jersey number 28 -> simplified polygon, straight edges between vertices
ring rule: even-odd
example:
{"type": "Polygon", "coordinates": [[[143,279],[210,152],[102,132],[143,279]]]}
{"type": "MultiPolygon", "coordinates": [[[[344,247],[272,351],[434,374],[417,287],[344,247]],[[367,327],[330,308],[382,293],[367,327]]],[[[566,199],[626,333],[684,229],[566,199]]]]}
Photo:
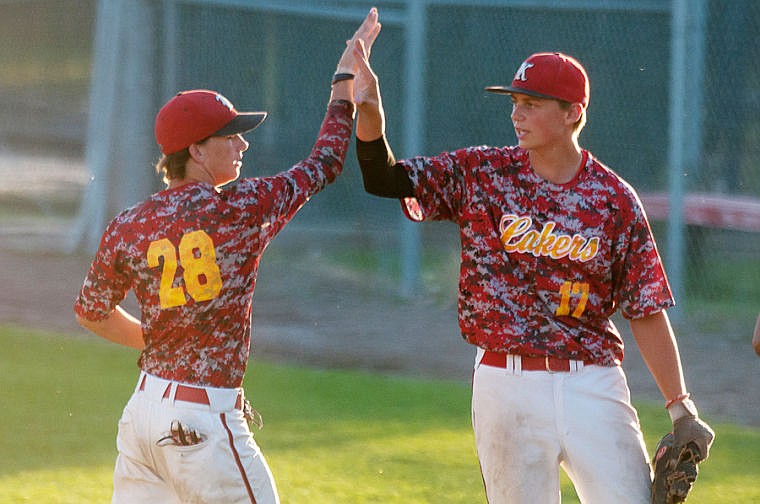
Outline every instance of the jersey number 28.
{"type": "Polygon", "coordinates": [[[186,293],[196,301],[206,301],[217,297],[222,287],[222,281],[220,271],[217,265],[213,239],[205,232],[201,230],[188,233],[182,236],[178,248],[171,241],[165,238],[151,242],[148,249],[147,258],[149,267],[154,268],[161,265],[159,258],[163,258],[159,295],[162,310],[186,304],[186,293]],[[183,269],[184,288],[180,286],[173,286],[176,272],[180,264],[183,269]]]}

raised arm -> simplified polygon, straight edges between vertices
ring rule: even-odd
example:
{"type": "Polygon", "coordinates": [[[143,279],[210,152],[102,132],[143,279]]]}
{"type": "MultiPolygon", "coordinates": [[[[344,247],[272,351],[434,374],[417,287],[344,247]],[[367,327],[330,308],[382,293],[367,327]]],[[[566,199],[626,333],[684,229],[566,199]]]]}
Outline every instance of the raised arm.
{"type": "Polygon", "coordinates": [[[754,349],[756,353],[760,356],[760,315],[758,315],[753,335],[752,344],[754,349]]]}
{"type": "Polygon", "coordinates": [[[356,127],[356,135],[358,140],[365,142],[370,142],[378,139],[385,134],[385,117],[379,87],[378,79],[369,62],[370,48],[360,42],[355,49],[355,54],[357,61],[357,72],[354,87],[354,100],[357,106],[358,112],[356,127]]]}
{"type": "Polygon", "coordinates": [[[380,93],[378,79],[369,62],[370,51],[365,45],[358,43],[356,51],[358,69],[354,86],[354,98],[358,112],[356,123],[357,156],[362,174],[365,189],[368,193],[378,196],[394,198],[411,197],[413,193],[412,185],[406,172],[401,166],[396,164],[392,151],[385,137],[385,116],[380,93]]]}
{"type": "Polygon", "coordinates": [[[381,28],[378,18],[377,9],[373,7],[351,39],[346,42],[346,47],[339,60],[333,80],[330,100],[344,100],[354,102],[354,80],[359,68],[359,61],[362,55],[362,46],[368,54],[381,28]]]}

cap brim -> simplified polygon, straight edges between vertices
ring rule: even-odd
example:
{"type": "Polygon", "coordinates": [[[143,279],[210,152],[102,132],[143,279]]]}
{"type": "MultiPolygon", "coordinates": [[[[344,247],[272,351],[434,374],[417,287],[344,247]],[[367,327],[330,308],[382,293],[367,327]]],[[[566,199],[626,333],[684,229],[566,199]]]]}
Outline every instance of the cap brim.
{"type": "Polygon", "coordinates": [[[556,97],[540,93],[530,90],[516,87],[508,86],[490,86],[485,88],[486,91],[499,94],[514,94],[512,93],[523,94],[534,97],[543,98],[557,100],[562,100],[556,97]]]}
{"type": "Polygon", "coordinates": [[[225,136],[248,132],[256,128],[264,121],[267,116],[267,112],[247,112],[243,113],[238,113],[238,115],[223,127],[211,136],[225,136]]]}

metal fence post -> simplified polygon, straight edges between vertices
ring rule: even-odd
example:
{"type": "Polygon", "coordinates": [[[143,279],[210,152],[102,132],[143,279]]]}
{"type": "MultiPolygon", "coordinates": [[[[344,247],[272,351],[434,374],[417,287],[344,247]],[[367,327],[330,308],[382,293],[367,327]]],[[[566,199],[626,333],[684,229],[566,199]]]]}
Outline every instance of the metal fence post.
{"type": "MultiPolygon", "coordinates": [[[[684,298],[685,254],[685,227],[683,209],[686,176],[697,167],[701,154],[701,122],[703,59],[705,5],[704,0],[673,0],[671,14],[671,69],[669,120],[669,149],[668,153],[670,214],[668,221],[667,255],[665,260],[672,289],[677,300],[684,298]]],[[[678,320],[681,309],[671,311],[674,321],[678,320]]]]}
{"type": "MultiPolygon", "coordinates": [[[[424,147],[425,115],[426,106],[425,83],[427,7],[425,0],[410,0],[408,4],[405,26],[405,56],[404,131],[403,156],[408,157],[422,154],[424,147]]],[[[402,297],[409,298],[419,289],[421,262],[421,242],[419,225],[404,218],[401,224],[401,270],[400,293],[402,297]]]]}

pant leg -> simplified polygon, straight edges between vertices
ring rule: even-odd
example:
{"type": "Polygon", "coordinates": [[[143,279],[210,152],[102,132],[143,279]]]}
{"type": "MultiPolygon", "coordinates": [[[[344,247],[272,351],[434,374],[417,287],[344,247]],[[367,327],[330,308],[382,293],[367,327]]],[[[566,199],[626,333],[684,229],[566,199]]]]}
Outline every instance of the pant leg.
{"type": "MultiPolygon", "coordinates": [[[[256,504],[279,504],[279,498],[274,478],[264,456],[255,441],[242,413],[236,411],[229,414],[219,414],[219,420],[227,434],[229,450],[232,454],[239,472],[238,476],[240,480],[246,480],[251,492],[254,496],[256,504]]],[[[233,474],[230,479],[234,488],[236,478],[233,474]]]]}
{"type": "Polygon", "coordinates": [[[143,428],[141,419],[145,419],[150,413],[139,400],[133,396],[125,408],[119,423],[117,438],[117,447],[118,453],[115,466],[113,478],[114,489],[112,497],[112,504],[143,504],[147,502],[152,502],[166,504],[180,503],[172,490],[158,474],[150,463],[143,438],[140,433],[143,428]]]}
{"type": "Polygon", "coordinates": [[[273,476],[261,451],[255,442],[242,413],[238,410],[223,412],[211,412],[188,408],[172,411],[171,407],[166,407],[168,414],[165,421],[167,429],[172,418],[177,418],[185,425],[198,430],[203,437],[203,442],[190,446],[165,445],[153,447],[153,456],[159,469],[182,502],[279,504],[279,499],[273,476]]]}
{"type": "Polygon", "coordinates": [[[565,430],[562,434],[564,450],[563,468],[573,482],[580,500],[585,504],[604,504],[612,502],[620,504],[648,504],[650,500],[651,477],[648,457],[637,414],[630,401],[630,395],[623,370],[619,367],[586,366],[581,372],[565,375],[563,386],[563,411],[565,430]]]}
{"type": "Polygon", "coordinates": [[[168,504],[180,504],[174,493],[146,466],[119,453],[114,474],[114,491],[112,497],[112,504],[143,504],[149,502],[168,504]]]}
{"type": "Polygon", "coordinates": [[[167,399],[163,397],[164,383],[149,381],[145,385],[145,391],[136,391],[127,405],[120,421],[117,442],[119,454],[114,474],[114,503],[229,503],[279,504],[279,500],[273,477],[241,411],[233,408],[225,411],[219,411],[207,405],[167,399]],[[201,434],[201,442],[185,446],[180,446],[166,439],[170,433],[173,420],[201,434]]]}
{"type": "Polygon", "coordinates": [[[556,435],[552,375],[545,373],[525,373],[521,376],[512,374],[503,369],[487,366],[477,365],[473,377],[472,411],[475,440],[488,502],[492,504],[548,504],[560,502],[559,476],[560,445],[556,435]]]}

